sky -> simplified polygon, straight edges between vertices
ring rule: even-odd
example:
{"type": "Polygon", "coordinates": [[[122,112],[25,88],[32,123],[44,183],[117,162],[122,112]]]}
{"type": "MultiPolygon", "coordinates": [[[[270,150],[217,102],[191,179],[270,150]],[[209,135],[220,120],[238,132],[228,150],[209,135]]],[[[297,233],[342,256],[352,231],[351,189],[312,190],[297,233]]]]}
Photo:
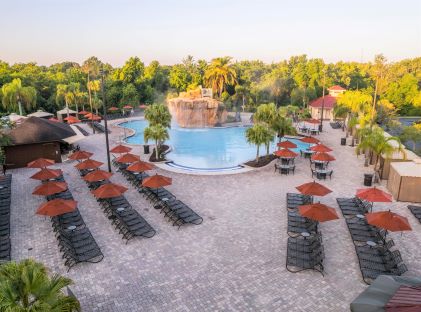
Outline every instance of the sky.
{"type": "Polygon", "coordinates": [[[168,65],[180,62],[186,55],[193,55],[195,59],[210,59],[220,56],[231,56],[236,60],[259,59],[268,63],[281,61],[295,55],[307,54],[311,58],[323,58],[326,62],[347,61],[371,61],[375,54],[382,53],[391,61],[421,56],[421,0],[356,0],[352,1],[310,0],[212,0],[204,1],[186,0],[0,0],[1,15],[0,20],[0,59],[9,63],[34,61],[42,66],[64,61],[74,61],[79,63],[93,55],[114,66],[121,66],[130,56],[139,56],[147,65],[152,59],[168,65]]]}

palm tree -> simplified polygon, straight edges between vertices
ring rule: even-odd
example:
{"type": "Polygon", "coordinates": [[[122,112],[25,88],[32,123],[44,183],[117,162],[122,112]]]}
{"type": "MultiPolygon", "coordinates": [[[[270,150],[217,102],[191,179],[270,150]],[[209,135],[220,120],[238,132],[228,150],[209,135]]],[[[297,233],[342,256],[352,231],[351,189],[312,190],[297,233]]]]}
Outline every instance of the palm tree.
{"type": "Polygon", "coordinates": [[[89,88],[91,80],[89,79],[94,78],[96,78],[99,74],[101,63],[96,57],[91,57],[85,61],[82,67],[82,69],[87,75],[87,86],[89,98],[89,102],[91,110],[91,114],[93,112],[92,109],[92,92],[91,94],[92,89],[89,88]]]}
{"type": "Polygon", "coordinates": [[[31,259],[27,259],[18,263],[12,262],[0,266],[0,311],[19,311],[23,312],[28,311],[34,312],[51,311],[80,311],[80,305],[77,299],[73,297],[67,296],[62,292],[62,289],[72,284],[71,280],[56,274],[50,277],[45,266],[31,259]]]}
{"type": "Polygon", "coordinates": [[[274,103],[269,103],[271,104],[263,104],[259,105],[256,111],[253,116],[253,120],[256,122],[262,122],[268,125],[269,126],[277,116],[278,112],[274,103]]]}
{"type": "Polygon", "coordinates": [[[82,107],[82,110],[85,110],[85,106],[84,106],[86,102],[85,102],[88,96],[88,93],[83,91],[77,90],[75,93],[75,101],[79,106],[79,103],[82,107]]]}
{"type": "Polygon", "coordinates": [[[22,105],[23,103],[27,111],[36,105],[36,98],[37,96],[36,89],[32,87],[26,87],[22,86],[22,81],[18,78],[12,80],[12,82],[4,84],[1,91],[3,95],[2,104],[4,108],[11,111],[15,111],[19,110],[19,114],[23,116],[23,109],[22,105]]]}
{"type": "Polygon", "coordinates": [[[169,111],[167,106],[163,104],[155,104],[148,106],[146,110],[145,111],[145,119],[148,120],[149,124],[151,126],[159,124],[166,128],[169,128],[171,124],[171,115],[169,111]]]}
{"type": "Polygon", "coordinates": [[[74,101],[75,99],[75,95],[73,91],[72,90],[72,86],[63,84],[59,84],[57,85],[56,98],[56,102],[59,103],[60,103],[61,100],[64,99],[67,112],[67,117],[69,117],[69,103],[75,102],[74,101]]]}
{"type": "Polygon", "coordinates": [[[272,120],[271,125],[271,129],[275,131],[280,141],[285,135],[294,135],[298,134],[293,124],[291,119],[286,117],[282,116],[281,112],[278,112],[277,116],[272,120]]]}
{"type": "MultiPolygon", "coordinates": [[[[90,105],[91,113],[93,113],[93,109],[95,106],[95,104],[98,104],[97,92],[99,92],[100,88],[100,80],[93,80],[88,82],[88,88],[90,100],[90,105]],[[92,91],[94,95],[93,100],[92,98],[92,91]]],[[[96,114],[98,114],[98,105],[96,108],[96,114]]]]}
{"type": "Polygon", "coordinates": [[[232,66],[231,61],[231,57],[222,57],[213,59],[207,68],[205,72],[205,84],[209,87],[211,87],[216,94],[220,97],[222,93],[226,90],[227,85],[235,85],[237,82],[237,75],[235,70],[232,66]]]}
{"type": "Polygon", "coordinates": [[[251,127],[246,130],[246,138],[247,142],[256,145],[257,149],[256,156],[256,163],[260,162],[259,161],[259,150],[261,145],[265,144],[265,145],[269,144],[272,139],[273,141],[273,134],[271,130],[266,126],[262,124],[257,123],[251,127]]]}
{"type": "Polygon", "coordinates": [[[155,140],[156,159],[159,160],[159,153],[160,147],[162,142],[170,138],[169,137],[169,136],[167,128],[160,124],[155,124],[153,125],[149,125],[144,131],[144,139],[146,143],[150,140],[155,140]]]}

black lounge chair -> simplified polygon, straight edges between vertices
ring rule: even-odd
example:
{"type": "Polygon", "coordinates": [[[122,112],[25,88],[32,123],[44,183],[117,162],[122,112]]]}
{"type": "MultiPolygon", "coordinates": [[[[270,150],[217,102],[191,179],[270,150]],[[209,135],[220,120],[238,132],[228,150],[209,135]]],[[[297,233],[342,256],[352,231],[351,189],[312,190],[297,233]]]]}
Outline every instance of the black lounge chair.
{"type": "Polygon", "coordinates": [[[421,223],[421,206],[409,205],[407,206],[408,208],[417,220],[421,223]]]}
{"type": "Polygon", "coordinates": [[[296,273],[305,270],[311,269],[319,272],[324,276],[324,269],[323,265],[324,253],[323,247],[321,243],[321,239],[317,237],[311,239],[295,238],[289,237],[287,244],[287,254],[286,269],[292,273],[296,273]]]}

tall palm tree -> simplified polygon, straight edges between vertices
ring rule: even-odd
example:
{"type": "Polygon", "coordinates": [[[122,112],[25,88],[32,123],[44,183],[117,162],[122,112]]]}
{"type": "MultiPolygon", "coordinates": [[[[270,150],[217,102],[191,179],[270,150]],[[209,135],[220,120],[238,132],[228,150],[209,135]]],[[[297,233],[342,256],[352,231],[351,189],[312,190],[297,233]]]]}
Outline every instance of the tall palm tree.
{"type": "Polygon", "coordinates": [[[62,84],[58,84],[57,86],[56,97],[56,102],[59,103],[63,99],[64,99],[67,112],[67,117],[69,117],[69,103],[73,103],[75,99],[75,95],[72,89],[71,85],[62,84]]]}
{"type": "Polygon", "coordinates": [[[166,128],[169,128],[171,124],[171,118],[172,118],[167,106],[163,104],[155,104],[148,106],[146,110],[145,111],[145,119],[148,120],[149,124],[151,126],[159,124],[166,128]]]}
{"type": "Polygon", "coordinates": [[[34,312],[51,311],[80,311],[80,305],[77,299],[73,297],[67,296],[62,292],[62,289],[72,284],[71,280],[56,274],[50,277],[45,266],[31,259],[27,259],[18,263],[12,262],[0,266],[0,311],[34,312]]]}
{"type": "Polygon", "coordinates": [[[16,77],[12,82],[4,84],[1,91],[3,95],[2,104],[4,108],[10,111],[15,111],[19,110],[19,114],[23,116],[23,108],[22,103],[28,110],[36,105],[36,101],[37,93],[35,88],[31,87],[24,87],[20,79],[16,77]]]}
{"type": "Polygon", "coordinates": [[[268,125],[270,125],[272,122],[276,117],[278,113],[278,112],[274,103],[269,103],[271,104],[262,104],[258,106],[256,111],[253,116],[254,123],[255,122],[262,122],[268,125]]]}
{"type": "Polygon", "coordinates": [[[85,106],[86,100],[88,97],[88,93],[80,90],[77,90],[75,94],[75,100],[77,104],[82,106],[82,110],[85,110],[85,106]]]}
{"type": "Polygon", "coordinates": [[[263,124],[258,124],[260,123],[256,124],[246,130],[246,139],[248,143],[256,145],[257,149],[256,156],[256,163],[260,162],[259,161],[259,150],[261,145],[266,144],[264,145],[270,144],[271,140],[273,140],[273,134],[271,130],[266,126],[263,124]]]}
{"type": "MultiPolygon", "coordinates": [[[[93,113],[93,109],[98,102],[97,92],[99,92],[101,84],[100,85],[100,80],[93,80],[89,82],[88,83],[88,88],[90,99],[90,105],[91,113],[93,113]],[[92,91],[94,95],[92,99],[92,91]]],[[[98,114],[98,105],[96,108],[96,114],[98,114]]]]}
{"type": "Polygon", "coordinates": [[[298,134],[293,124],[291,119],[283,116],[279,111],[276,116],[272,121],[270,125],[271,129],[275,131],[279,140],[280,140],[286,135],[294,135],[298,134]]]}
{"type": "Polygon", "coordinates": [[[213,59],[207,68],[205,72],[205,84],[209,87],[211,87],[216,94],[220,97],[222,93],[226,90],[227,85],[235,85],[237,82],[237,75],[235,70],[232,66],[231,61],[231,57],[222,57],[213,59]]]}
{"type": "Polygon", "coordinates": [[[161,143],[170,138],[169,137],[169,136],[167,128],[160,124],[155,124],[153,125],[149,125],[144,131],[144,139],[146,143],[150,140],[154,140],[155,142],[156,158],[158,161],[159,157],[159,152],[161,145],[161,143]]]}

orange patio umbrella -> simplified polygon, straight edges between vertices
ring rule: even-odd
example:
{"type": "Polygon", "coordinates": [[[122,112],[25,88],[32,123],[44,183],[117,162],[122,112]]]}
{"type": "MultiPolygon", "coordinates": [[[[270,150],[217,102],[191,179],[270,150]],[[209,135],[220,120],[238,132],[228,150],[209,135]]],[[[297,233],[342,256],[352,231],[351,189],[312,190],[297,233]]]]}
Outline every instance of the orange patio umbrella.
{"type": "Polygon", "coordinates": [[[311,137],[305,137],[299,140],[302,142],[310,144],[316,144],[320,142],[317,138],[313,137],[309,136],[311,137]]]}
{"type": "Polygon", "coordinates": [[[392,202],[392,195],[385,192],[375,187],[370,188],[358,189],[355,195],[361,199],[371,202],[392,202]]]}
{"type": "Polygon", "coordinates": [[[170,185],[172,184],[172,178],[156,174],[156,175],[145,178],[142,182],[142,186],[152,188],[158,188],[170,185]]]}
{"type": "Polygon", "coordinates": [[[45,167],[53,165],[55,162],[54,160],[43,158],[39,158],[33,161],[28,163],[27,166],[29,168],[45,168],[45,167]]]}
{"type": "Polygon", "coordinates": [[[294,158],[298,156],[298,154],[286,148],[279,150],[274,152],[275,155],[281,158],[294,158]]]}
{"type": "Polygon", "coordinates": [[[134,108],[130,105],[127,105],[123,106],[123,109],[130,109],[134,108]]]}
{"type": "Polygon", "coordinates": [[[73,116],[69,116],[63,119],[69,123],[69,124],[81,122],[79,119],[73,116]]]}
{"type": "Polygon", "coordinates": [[[108,109],[110,111],[117,111],[120,109],[118,108],[113,106],[108,109]]]}
{"type": "Polygon", "coordinates": [[[60,121],[56,118],[52,117],[47,120],[49,120],[54,122],[58,122],[60,121]]]}
{"type": "Polygon", "coordinates": [[[321,152],[323,153],[318,153],[314,154],[311,156],[311,160],[317,161],[328,162],[336,160],[333,156],[327,153],[321,152]]]}
{"type": "Polygon", "coordinates": [[[75,151],[71,156],[70,154],[69,159],[74,160],[78,160],[89,159],[93,154],[93,153],[85,151],[75,151]]]}
{"type": "Polygon", "coordinates": [[[125,187],[117,184],[112,183],[108,183],[101,186],[92,192],[92,193],[96,198],[101,199],[117,197],[123,195],[121,194],[129,190],[125,187]]]}
{"type": "Polygon", "coordinates": [[[147,105],[143,104],[139,105],[139,108],[144,109],[148,108],[147,107],[147,105]]]}
{"type": "Polygon", "coordinates": [[[301,193],[305,195],[320,196],[324,196],[332,192],[332,191],[321,184],[318,183],[314,181],[312,182],[306,183],[296,187],[297,190],[301,193]]]}
{"type": "Polygon", "coordinates": [[[153,169],[155,167],[151,164],[143,161],[137,161],[126,168],[126,170],[133,172],[142,172],[153,169]]]}
{"type": "Polygon", "coordinates": [[[311,147],[310,150],[314,151],[315,152],[330,152],[333,150],[328,147],[322,144],[318,144],[316,145],[311,147]]]}
{"type": "Polygon", "coordinates": [[[62,171],[59,169],[54,169],[42,168],[42,169],[30,177],[31,179],[40,180],[45,180],[54,179],[59,177],[62,175],[62,171]]]}
{"type": "Polygon", "coordinates": [[[335,209],[323,204],[319,203],[310,204],[306,205],[302,205],[298,207],[299,212],[301,216],[314,220],[321,222],[329,221],[332,220],[339,219],[339,217],[335,209]]]}
{"type": "Polygon", "coordinates": [[[305,122],[312,124],[319,124],[320,122],[319,120],[312,118],[310,119],[306,119],[305,122]]]}
{"type": "Polygon", "coordinates": [[[102,170],[96,170],[94,171],[89,173],[83,177],[84,180],[88,182],[95,182],[104,180],[108,180],[113,174],[114,173],[104,171],[102,170]]]}
{"type": "Polygon", "coordinates": [[[55,199],[52,200],[47,202],[40,205],[36,212],[36,214],[41,215],[52,217],[60,215],[71,212],[75,210],[77,205],[77,202],[73,200],[55,199]]]}
{"type": "Polygon", "coordinates": [[[120,144],[116,146],[109,151],[112,153],[119,154],[123,153],[127,153],[131,151],[133,149],[131,148],[120,144]]]}
{"type": "Polygon", "coordinates": [[[79,163],[80,164],[75,165],[76,168],[80,170],[89,169],[95,169],[103,165],[103,163],[95,160],[89,159],[88,159],[84,161],[79,163]]]}
{"type": "Polygon", "coordinates": [[[132,163],[140,160],[140,157],[136,155],[129,153],[127,153],[121,156],[116,159],[116,162],[121,163],[132,163]]]}
{"type": "Polygon", "coordinates": [[[41,185],[37,186],[34,190],[32,194],[35,195],[39,195],[46,196],[51,195],[65,191],[68,188],[66,183],[64,182],[57,182],[53,181],[55,182],[47,182],[41,185]]]}
{"type": "Polygon", "coordinates": [[[277,143],[277,146],[281,148],[286,148],[288,149],[293,148],[297,148],[297,145],[292,142],[288,140],[284,141],[277,143]]]}
{"type": "Polygon", "coordinates": [[[408,231],[412,230],[407,218],[398,214],[394,213],[390,211],[383,211],[371,213],[367,213],[366,216],[367,223],[377,227],[382,228],[388,231],[396,232],[397,231],[408,231]]]}
{"type": "Polygon", "coordinates": [[[100,116],[94,115],[86,118],[89,120],[94,121],[98,121],[102,119],[100,116]]]}
{"type": "Polygon", "coordinates": [[[84,110],[80,111],[79,110],[78,114],[83,115],[89,114],[89,112],[84,110]]]}

